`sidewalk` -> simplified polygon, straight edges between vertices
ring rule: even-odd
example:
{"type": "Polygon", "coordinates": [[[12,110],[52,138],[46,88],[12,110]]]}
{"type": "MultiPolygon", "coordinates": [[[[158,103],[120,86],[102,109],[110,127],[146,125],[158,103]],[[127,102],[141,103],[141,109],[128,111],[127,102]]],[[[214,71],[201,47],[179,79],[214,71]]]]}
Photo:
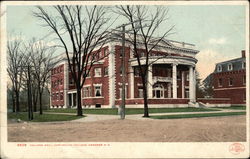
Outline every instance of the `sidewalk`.
{"type": "MultiPolygon", "coordinates": [[[[86,117],[83,118],[70,121],[68,122],[93,122],[97,121],[112,120],[116,119],[114,120],[120,119],[120,116],[118,115],[106,115],[88,114],[84,114],[86,117]]],[[[190,114],[201,114],[218,113],[235,112],[247,112],[244,110],[237,110],[229,109],[215,108],[211,108],[209,109],[220,110],[218,111],[213,111],[205,112],[207,111],[201,112],[181,112],[163,113],[153,113],[149,114],[152,116],[161,115],[178,115],[183,114],[181,115],[190,114]]],[[[154,120],[156,119],[148,118],[142,118],[143,114],[136,114],[132,115],[127,115],[126,114],[125,119],[134,120],[154,120]]],[[[46,114],[54,114],[71,115],[75,115],[75,113],[60,113],[46,112],[46,114]]]]}

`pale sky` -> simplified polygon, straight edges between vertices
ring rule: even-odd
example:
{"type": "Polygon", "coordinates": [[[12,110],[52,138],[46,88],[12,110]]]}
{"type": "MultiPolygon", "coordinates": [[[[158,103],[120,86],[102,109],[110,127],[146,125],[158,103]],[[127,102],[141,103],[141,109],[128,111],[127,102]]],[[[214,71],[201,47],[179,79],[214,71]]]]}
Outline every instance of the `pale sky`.
{"type": "MultiPolygon", "coordinates": [[[[246,25],[245,6],[235,5],[205,5],[199,6],[187,5],[189,6],[181,5],[169,6],[165,6],[169,8],[169,16],[170,18],[168,22],[160,28],[159,33],[169,26],[175,25],[174,33],[167,39],[196,44],[196,49],[200,51],[196,57],[198,60],[197,69],[202,79],[213,72],[216,63],[241,56],[241,50],[245,49],[245,34],[246,25]]],[[[39,39],[45,36],[47,37],[42,40],[51,45],[57,42],[53,36],[54,35],[47,36],[50,32],[49,28],[45,28],[41,26],[42,22],[37,20],[32,14],[33,6],[7,6],[7,30],[8,34],[13,33],[22,33],[24,40],[28,41],[33,37],[39,39]]],[[[121,17],[114,25],[118,25],[125,22],[121,17]]],[[[58,50],[58,52],[63,52],[63,50],[58,50]]]]}

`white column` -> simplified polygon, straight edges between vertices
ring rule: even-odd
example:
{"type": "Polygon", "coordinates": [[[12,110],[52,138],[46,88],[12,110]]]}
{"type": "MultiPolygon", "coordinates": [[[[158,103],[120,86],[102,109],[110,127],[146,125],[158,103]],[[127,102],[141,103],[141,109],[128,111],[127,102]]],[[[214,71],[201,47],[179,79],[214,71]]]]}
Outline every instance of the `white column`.
{"type": "Polygon", "coordinates": [[[193,73],[193,82],[194,80],[193,85],[193,101],[196,102],[196,72],[194,68],[193,73]]]}
{"type": "Polygon", "coordinates": [[[185,73],[186,72],[182,71],[182,98],[185,98],[185,79],[184,76],[185,78],[185,73]]]}
{"type": "Polygon", "coordinates": [[[173,64],[172,67],[173,67],[172,70],[172,77],[173,83],[172,81],[173,87],[173,98],[176,99],[177,97],[177,64],[173,64]]]}
{"type": "Polygon", "coordinates": [[[168,83],[168,98],[171,98],[171,83],[168,83]]]}
{"type": "Polygon", "coordinates": [[[148,69],[148,81],[147,86],[148,94],[148,98],[152,98],[152,92],[153,88],[152,90],[153,84],[152,69],[152,65],[150,65],[148,69]]]}
{"type": "Polygon", "coordinates": [[[134,97],[134,70],[132,66],[130,68],[131,71],[129,72],[131,73],[130,76],[130,98],[133,99],[134,97]]]}
{"type": "Polygon", "coordinates": [[[189,96],[190,102],[193,102],[194,98],[194,97],[193,94],[194,96],[193,89],[194,91],[193,87],[194,83],[193,70],[193,66],[189,66],[189,96]]]}
{"type": "Polygon", "coordinates": [[[68,106],[68,96],[67,95],[69,81],[68,83],[68,72],[69,74],[68,68],[68,64],[66,61],[64,64],[64,81],[63,79],[64,83],[64,107],[67,108],[68,106]]]}
{"type": "Polygon", "coordinates": [[[71,100],[72,98],[71,103],[72,108],[74,105],[74,98],[73,94],[75,93],[71,93],[71,100]]]}
{"type": "Polygon", "coordinates": [[[109,57],[108,55],[109,65],[108,67],[109,69],[108,73],[109,77],[109,105],[111,108],[115,107],[115,94],[116,96],[115,89],[116,78],[115,73],[115,51],[114,46],[110,45],[108,45],[109,47],[109,57]]]}

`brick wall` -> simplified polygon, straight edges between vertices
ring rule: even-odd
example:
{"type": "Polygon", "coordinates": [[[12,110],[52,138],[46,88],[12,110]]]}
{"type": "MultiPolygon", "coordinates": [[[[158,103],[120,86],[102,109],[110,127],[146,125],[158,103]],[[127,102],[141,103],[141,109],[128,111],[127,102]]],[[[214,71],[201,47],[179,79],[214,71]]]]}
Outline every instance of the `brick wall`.
{"type": "Polygon", "coordinates": [[[238,71],[223,72],[219,73],[215,73],[213,74],[214,98],[230,98],[232,104],[244,104],[247,102],[245,101],[246,95],[246,91],[245,84],[243,84],[243,78],[245,78],[244,76],[246,75],[245,70],[236,70],[238,71]],[[229,83],[230,77],[232,80],[232,84],[230,87],[229,83]],[[219,79],[223,80],[222,81],[221,84],[223,85],[219,86],[219,79]]]}
{"type": "Polygon", "coordinates": [[[54,68],[51,72],[51,96],[52,102],[51,100],[52,106],[63,106],[64,104],[64,73],[64,64],[63,64],[54,68]]]}

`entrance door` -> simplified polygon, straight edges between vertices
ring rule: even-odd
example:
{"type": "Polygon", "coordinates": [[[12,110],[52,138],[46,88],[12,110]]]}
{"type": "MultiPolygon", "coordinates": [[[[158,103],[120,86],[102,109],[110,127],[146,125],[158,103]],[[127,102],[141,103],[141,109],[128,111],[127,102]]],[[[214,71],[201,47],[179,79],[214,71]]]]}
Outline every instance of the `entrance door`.
{"type": "Polygon", "coordinates": [[[156,98],[160,98],[161,96],[161,91],[160,90],[156,90],[156,98]]]}
{"type": "Polygon", "coordinates": [[[69,107],[72,107],[72,99],[71,94],[68,94],[68,99],[69,99],[68,103],[69,107]]]}

